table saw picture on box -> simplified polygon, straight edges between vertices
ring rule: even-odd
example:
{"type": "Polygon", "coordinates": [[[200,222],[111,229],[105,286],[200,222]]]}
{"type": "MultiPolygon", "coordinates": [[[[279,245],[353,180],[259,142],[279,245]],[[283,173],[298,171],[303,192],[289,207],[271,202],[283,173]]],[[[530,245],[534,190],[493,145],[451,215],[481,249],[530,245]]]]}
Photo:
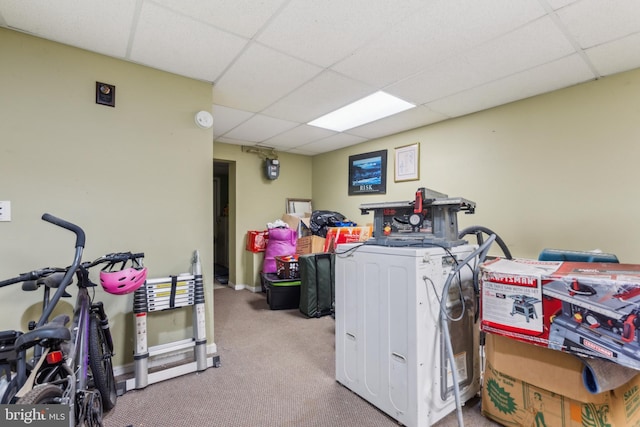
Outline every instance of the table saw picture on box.
{"type": "Polygon", "coordinates": [[[640,264],[596,263],[542,261],[521,259],[515,260],[497,259],[481,265],[481,327],[483,331],[502,335],[522,341],[583,356],[601,358],[635,369],[640,369],[640,264]],[[513,308],[516,301],[523,301],[519,308],[513,308]]]}

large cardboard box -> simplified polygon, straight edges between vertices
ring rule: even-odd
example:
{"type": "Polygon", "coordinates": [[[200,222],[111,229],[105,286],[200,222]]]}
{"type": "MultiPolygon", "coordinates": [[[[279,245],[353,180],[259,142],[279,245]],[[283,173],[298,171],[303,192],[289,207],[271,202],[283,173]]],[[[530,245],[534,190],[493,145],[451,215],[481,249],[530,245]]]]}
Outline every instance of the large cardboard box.
{"type": "Polygon", "coordinates": [[[578,358],[572,355],[509,339],[498,335],[488,334],[485,347],[486,361],[482,393],[482,414],[505,426],[535,427],[539,426],[590,427],[640,427],[640,376],[631,377],[627,383],[612,390],[597,394],[590,394],[582,383],[583,362],[578,358]]]}
{"type": "Polygon", "coordinates": [[[317,253],[321,253],[324,252],[325,238],[315,235],[298,238],[296,245],[296,254],[301,255],[317,253]]]}
{"type": "Polygon", "coordinates": [[[635,264],[566,262],[497,259],[481,265],[481,328],[486,332],[503,335],[514,339],[579,355],[602,358],[640,371],[640,266],[635,264]]]}

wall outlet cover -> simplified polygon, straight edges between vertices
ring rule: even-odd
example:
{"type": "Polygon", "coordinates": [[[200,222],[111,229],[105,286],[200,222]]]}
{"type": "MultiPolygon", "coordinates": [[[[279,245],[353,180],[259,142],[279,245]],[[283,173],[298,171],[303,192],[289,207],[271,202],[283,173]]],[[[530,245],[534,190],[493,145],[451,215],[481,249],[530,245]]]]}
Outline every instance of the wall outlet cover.
{"type": "Polygon", "coordinates": [[[11,206],[10,201],[0,201],[0,221],[11,221],[11,206]]]}

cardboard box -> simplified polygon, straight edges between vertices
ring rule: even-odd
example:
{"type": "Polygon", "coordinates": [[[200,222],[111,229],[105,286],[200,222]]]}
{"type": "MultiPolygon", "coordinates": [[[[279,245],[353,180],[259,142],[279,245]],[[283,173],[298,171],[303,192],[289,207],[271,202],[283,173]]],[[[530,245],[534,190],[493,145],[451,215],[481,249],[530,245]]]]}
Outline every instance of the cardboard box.
{"type": "Polygon", "coordinates": [[[325,238],[315,235],[298,238],[296,245],[296,254],[301,255],[316,253],[320,253],[324,252],[325,238]]]}
{"type": "Polygon", "coordinates": [[[366,226],[338,227],[328,227],[325,241],[324,252],[333,252],[338,244],[345,243],[353,243],[364,242],[372,237],[373,229],[372,225],[366,226]]]}
{"type": "Polygon", "coordinates": [[[557,270],[562,262],[519,259],[513,260],[497,259],[481,265],[481,310],[482,316],[481,325],[482,329],[488,332],[501,334],[532,343],[538,342],[545,347],[548,343],[548,337],[550,318],[543,314],[555,312],[559,309],[560,304],[543,297],[542,282],[545,276],[557,270]]]}
{"type": "Polygon", "coordinates": [[[290,228],[297,231],[297,237],[301,237],[306,236],[311,234],[310,225],[310,214],[306,214],[304,216],[289,214],[284,213],[282,217],[282,221],[286,223],[290,228]]]}
{"type": "Polygon", "coordinates": [[[265,252],[268,241],[268,230],[256,231],[251,230],[247,232],[246,245],[246,250],[254,253],[261,252],[265,252]]]}
{"type": "Polygon", "coordinates": [[[482,393],[482,414],[505,426],[562,426],[569,427],[596,426],[625,427],[640,426],[640,375],[630,378],[627,383],[612,390],[597,394],[590,394],[582,383],[583,362],[575,356],[516,341],[497,335],[488,334],[485,347],[486,363],[482,393]]]}
{"type": "Polygon", "coordinates": [[[505,336],[528,343],[585,356],[602,358],[640,371],[640,265],[633,264],[565,262],[496,259],[481,265],[481,327],[484,331],[505,336]]]}

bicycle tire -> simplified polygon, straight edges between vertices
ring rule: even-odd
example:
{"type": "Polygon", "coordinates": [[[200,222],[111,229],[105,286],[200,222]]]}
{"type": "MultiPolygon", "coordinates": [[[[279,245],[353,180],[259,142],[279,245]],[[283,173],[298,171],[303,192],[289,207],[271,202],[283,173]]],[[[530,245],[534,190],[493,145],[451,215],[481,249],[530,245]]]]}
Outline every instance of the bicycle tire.
{"type": "Polygon", "coordinates": [[[110,410],[116,405],[117,395],[116,384],[113,369],[110,351],[104,335],[104,332],[101,327],[99,318],[95,314],[90,317],[89,356],[89,364],[93,375],[93,379],[95,387],[101,394],[103,410],[106,412],[110,410]]]}
{"type": "Polygon", "coordinates": [[[56,385],[48,384],[46,385],[38,386],[32,389],[19,399],[17,400],[16,404],[59,404],[62,397],[62,389],[56,385]]]}
{"type": "Polygon", "coordinates": [[[19,390],[20,388],[18,384],[18,379],[16,374],[14,374],[10,381],[6,385],[2,394],[0,397],[0,404],[4,404],[15,403],[15,395],[19,390]]]}

